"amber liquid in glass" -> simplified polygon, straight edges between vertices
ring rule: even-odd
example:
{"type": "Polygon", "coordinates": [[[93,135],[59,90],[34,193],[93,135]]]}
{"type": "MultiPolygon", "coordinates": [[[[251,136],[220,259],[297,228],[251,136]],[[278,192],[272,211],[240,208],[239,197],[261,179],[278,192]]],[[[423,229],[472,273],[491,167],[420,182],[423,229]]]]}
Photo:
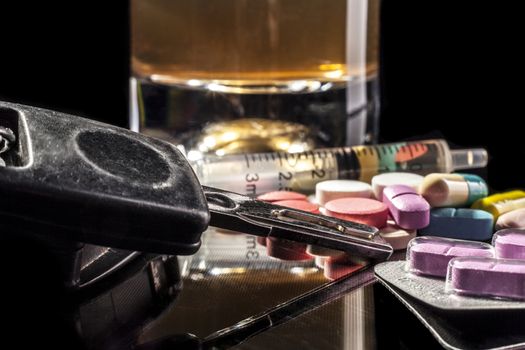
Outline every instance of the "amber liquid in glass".
{"type": "Polygon", "coordinates": [[[367,77],[373,84],[378,68],[378,12],[379,0],[359,0],[368,4],[366,23],[366,65],[349,65],[346,53],[348,0],[131,0],[131,18],[133,89],[137,103],[135,123],[140,131],[173,140],[188,138],[187,133],[209,122],[250,117],[287,120],[321,128],[320,143],[324,145],[340,145],[345,142],[339,135],[346,119],[345,102],[345,83],[354,77],[367,77]],[[332,118],[330,122],[321,119],[332,118]]]}

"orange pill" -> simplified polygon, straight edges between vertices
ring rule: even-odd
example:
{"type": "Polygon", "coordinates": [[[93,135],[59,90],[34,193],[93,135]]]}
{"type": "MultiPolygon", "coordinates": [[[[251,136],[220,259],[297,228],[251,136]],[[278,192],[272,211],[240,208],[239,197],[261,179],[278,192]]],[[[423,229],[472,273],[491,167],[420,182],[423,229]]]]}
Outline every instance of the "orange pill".
{"type": "Polygon", "coordinates": [[[272,202],[288,200],[298,200],[307,201],[307,196],[303,195],[303,194],[291,191],[272,191],[274,192],[269,192],[261,195],[257,197],[257,199],[263,201],[268,202],[272,202]]]}
{"type": "Polygon", "coordinates": [[[373,199],[363,198],[341,198],[330,201],[325,204],[325,209],[328,216],[336,217],[345,220],[352,221],[380,228],[386,225],[386,223],[388,216],[388,207],[383,203],[373,199]]]}

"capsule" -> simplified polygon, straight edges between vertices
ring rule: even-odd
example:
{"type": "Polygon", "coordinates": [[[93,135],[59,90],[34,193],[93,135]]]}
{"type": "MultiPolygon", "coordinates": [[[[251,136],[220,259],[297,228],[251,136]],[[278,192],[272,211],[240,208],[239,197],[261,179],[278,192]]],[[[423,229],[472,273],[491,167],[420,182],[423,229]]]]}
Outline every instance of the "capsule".
{"type": "Polygon", "coordinates": [[[479,176],[471,174],[450,174],[434,173],[426,176],[423,181],[420,187],[420,193],[428,202],[433,207],[458,207],[469,206],[476,201],[488,195],[488,187],[485,181],[479,176]]]}

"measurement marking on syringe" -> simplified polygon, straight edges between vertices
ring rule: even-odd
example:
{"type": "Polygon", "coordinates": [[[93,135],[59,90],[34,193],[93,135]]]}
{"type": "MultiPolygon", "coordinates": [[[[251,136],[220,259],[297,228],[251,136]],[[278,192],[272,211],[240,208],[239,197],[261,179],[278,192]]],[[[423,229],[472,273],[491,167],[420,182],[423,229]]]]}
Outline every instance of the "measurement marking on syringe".
{"type": "Polygon", "coordinates": [[[276,153],[277,157],[278,155],[280,165],[282,168],[283,164],[281,154],[280,152],[276,153]]]}
{"type": "Polygon", "coordinates": [[[373,147],[375,150],[376,151],[378,160],[381,161],[382,159],[381,153],[378,147],[377,146],[373,146],[373,147]]]}
{"type": "Polygon", "coordinates": [[[246,154],[244,154],[246,162],[246,167],[249,168],[250,168],[250,164],[248,155],[246,154]]]}

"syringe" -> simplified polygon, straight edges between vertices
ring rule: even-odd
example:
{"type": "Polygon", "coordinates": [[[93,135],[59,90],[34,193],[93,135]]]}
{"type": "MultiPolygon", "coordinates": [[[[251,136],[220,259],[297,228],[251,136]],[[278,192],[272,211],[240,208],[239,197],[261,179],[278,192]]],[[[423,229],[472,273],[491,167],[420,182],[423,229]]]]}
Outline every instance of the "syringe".
{"type": "Polygon", "coordinates": [[[290,190],[305,193],[314,193],[315,184],[321,181],[339,179],[352,179],[369,182],[373,176],[379,173],[396,171],[417,173],[423,175],[435,172],[450,172],[461,169],[480,168],[486,166],[488,159],[487,151],[482,148],[451,150],[445,140],[434,139],[421,141],[392,143],[377,145],[319,149],[300,153],[288,153],[282,152],[260,153],[228,155],[220,157],[207,157],[197,160],[189,160],[202,184],[253,196],[276,190],[290,190]]]}

